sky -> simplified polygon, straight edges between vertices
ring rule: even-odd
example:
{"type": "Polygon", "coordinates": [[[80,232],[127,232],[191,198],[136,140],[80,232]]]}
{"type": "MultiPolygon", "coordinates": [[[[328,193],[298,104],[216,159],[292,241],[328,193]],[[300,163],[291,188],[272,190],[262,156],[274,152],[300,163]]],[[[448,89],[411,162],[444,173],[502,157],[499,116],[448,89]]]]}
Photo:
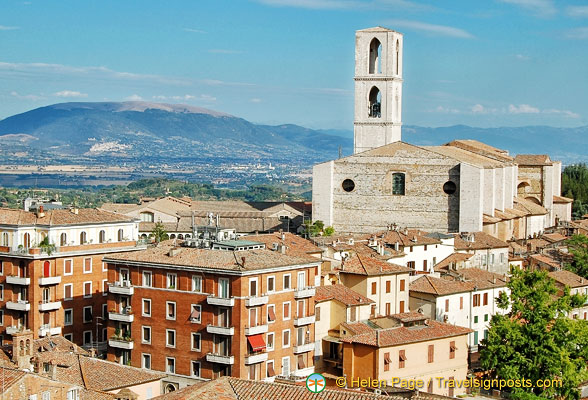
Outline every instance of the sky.
{"type": "Polygon", "coordinates": [[[380,25],[404,33],[403,124],[435,127],[462,124],[481,127],[540,125],[568,127],[588,125],[588,1],[560,0],[428,0],[94,0],[0,0],[0,118],[59,102],[139,100],[168,103],[182,103],[223,111],[254,122],[272,124],[293,123],[312,128],[352,130],[353,124],[355,31],[380,25]]]}

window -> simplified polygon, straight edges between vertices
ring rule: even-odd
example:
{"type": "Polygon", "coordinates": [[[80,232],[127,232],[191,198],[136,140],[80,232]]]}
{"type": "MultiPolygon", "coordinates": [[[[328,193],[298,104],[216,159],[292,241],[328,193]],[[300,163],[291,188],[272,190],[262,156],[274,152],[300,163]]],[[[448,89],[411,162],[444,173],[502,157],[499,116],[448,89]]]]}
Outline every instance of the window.
{"type": "Polygon", "coordinates": [[[91,322],[93,318],[93,307],[91,306],[87,306],[83,308],[83,322],[86,323],[91,322]]]}
{"type": "Polygon", "coordinates": [[[64,287],[64,301],[72,300],[73,298],[73,284],[65,284],[64,287]]]}
{"type": "Polygon", "coordinates": [[[390,315],[391,313],[391,303],[386,303],[385,307],[385,311],[386,315],[390,315]]]}
{"type": "Polygon", "coordinates": [[[87,242],[87,235],[85,231],[82,231],[80,234],[80,244],[86,244],[87,242]]]}
{"type": "Polygon", "coordinates": [[[64,338],[70,341],[73,341],[73,334],[71,333],[67,334],[64,334],[64,338]]]}
{"type": "Polygon", "coordinates": [[[372,282],[371,287],[371,294],[374,295],[377,293],[377,284],[376,282],[372,282]]]}
{"type": "Polygon", "coordinates": [[[267,350],[270,351],[274,350],[274,338],[275,334],[273,332],[269,332],[268,334],[267,332],[267,337],[266,342],[267,350]]]}
{"type": "Polygon", "coordinates": [[[201,305],[193,304],[192,303],[191,308],[190,321],[193,323],[201,323],[201,305]]]}
{"type": "Polygon", "coordinates": [[[353,180],[349,179],[345,179],[342,183],[342,189],[346,192],[351,192],[354,190],[355,186],[355,184],[353,180]]]}
{"type": "Polygon", "coordinates": [[[102,305],[102,315],[101,315],[103,319],[106,319],[107,317],[107,303],[106,303],[102,305]]]}
{"type": "Polygon", "coordinates": [[[154,222],[154,214],[151,212],[141,212],[140,215],[140,220],[143,222],[154,222]]]}
{"type": "Polygon", "coordinates": [[[318,322],[320,321],[320,310],[321,310],[320,306],[316,306],[315,309],[315,321],[318,322]]]}
{"type": "Polygon", "coordinates": [[[176,287],[177,275],[173,273],[168,273],[167,276],[167,288],[170,289],[176,289],[176,287]]]}
{"type": "Polygon", "coordinates": [[[28,400],[38,400],[37,394],[31,394],[30,396],[29,394],[28,400]]]}
{"type": "Polygon", "coordinates": [[[479,340],[478,339],[478,333],[476,330],[474,333],[474,345],[478,345],[479,340]]]}
{"type": "Polygon", "coordinates": [[[428,348],[428,363],[433,363],[434,361],[434,345],[429,345],[428,348]]]}
{"type": "Polygon", "coordinates": [[[283,357],[282,360],[282,376],[289,376],[290,374],[290,358],[288,357],[283,357]]]}
{"type": "Polygon", "coordinates": [[[192,332],[191,335],[192,340],[191,341],[191,350],[194,351],[201,351],[201,337],[200,333],[198,333],[192,332]]]}
{"type": "Polygon", "coordinates": [[[399,350],[399,368],[403,368],[405,367],[405,363],[406,359],[405,350],[399,350]]]}
{"type": "MultiPolygon", "coordinates": [[[[416,263],[415,265],[415,261],[411,261],[407,262],[407,268],[415,269],[416,263]]],[[[410,247],[410,251],[412,251],[412,247],[410,247]]]]}
{"type": "Polygon", "coordinates": [[[258,295],[257,288],[258,279],[256,278],[250,278],[249,281],[249,296],[256,296],[258,295]]]}
{"type": "Polygon", "coordinates": [[[275,277],[273,276],[269,276],[267,279],[267,292],[270,293],[275,291],[275,277]]]}
{"type": "Polygon", "coordinates": [[[202,278],[201,276],[193,275],[192,278],[192,291],[194,292],[198,292],[198,293],[202,292],[202,278]]]}
{"type": "Polygon", "coordinates": [[[200,362],[196,361],[192,361],[191,364],[191,373],[193,377],[200,377],[200,362]]]}
{"type": "Polygon", "coordinates": [[[151,344],[151,327],[149,326],[143,326],[142,329],[142,343],[149,344],[151,344]]]}
{"type": "Polygon", "coordinates": [[[2,310],[0,310],[0,326],[3,326],[4,324],[4,311],[2,310]]]}
{"type": "Polygon", "coordinates": [[[463,296],[461,297],[460,298],[460,310],[463,309],[463,302],[464,304],[463,300],[463,296]]]}
{"type": "Polygon", "coordinates": [[[487,315],[486,313],[484,316],[484,321],[487,322],[489,317],[488,313],[487,315]]]}
{"type": "Polygon", "coordinates": [[[449,195],[453,194],[456,192],[457,188],[455,183],[451,181],[448,181],[444,183],[443,188],[444,193],[445,193],[449,195]]]}
{"type": "Polygon", "coordinates": [[[152,273],[149,271],[143,271],[142,276],[142,285],[146,287],[152,287],[152,273]]]}
{"type": "Polygon", "coordinates": [[[483,304],[484,306],[488,305],[488,293],[484,293],[483,296],[483,304]]]}
{"type": "Polygon", "coordinates": [[[285,348],[290,347],[290,330],[284,330],[282,336],[282,348],[285,348]]]}
{"type": "Polygon", "coordinates": [[[357,308],[353,306],[351,306],[350,309],[350,322],[355,322],[357,318],[357,308]]]}
{"type": "Polygon", "coordinates": [[[175,373],[175,358],[169,357],[167,357],[166,360],[166,372],[171,373],[175,373]]]}
{"type": "Polygon", "coordinates": [[[0,261],[0,276],[3,275],[4,275],[4,261],[0,261]]]}
{"type": "Polygon", "coordinates": [[[166,332],[166,347],[175,347],[176,345],[176,334],[175,330],[169,329],[167,329],[166,332]]]}
{"type": "Polygon", "coordinates": [[[477,325],[478,321],[478,316],[474,316],[474,323],[476,323],[477,325]]]}
{"type": "Polygon", "coordinates": [[[375,118],[381,118],[381,93],[379,89],[374,85],[369,92],[369,98],[368,117],[375,118]]]}
{"type": "Polygon", "coordinates": [[[427,272],[428,270],[428,260],[423,260],[423,271],[427,272]]]}
{"type": "Polygon", "coordinates": [[[272,323],[275,322],[276,318],[275,313],[275,305],[272,304],[267,306],[267,319],[268,323],[272,323]]]}
{"type": "Polygon", "coordinates": [[[230,294],[229,285],[229,280],[225,278],[221,278],[220,280],[219,278],[219,297],[222,298],[229,298],[230,294]]]}
{"type": "Polygon", "coordinates": [[[268,360],[266,363],[266,377],[270,378],[274,376],[275,376],[274,363],[274,361],[272,360],[268,360]]]}
{"type": "Polygon", "coordinates": [[[65,326],[69,326],[73,324],[73,309],[69,308],[71,309],[65,309],[64,312],[64,324],[65,326]]]}
{"type": "Polygon", "coordinates": [[[171,320],[175,320],[176,318],[176,303],[174,302],[168,302],[170,301],[166,302],[166,319],[171,320]]]}
{"type": "Polygon", "coordinates": [[[449,312],[449,299],[446,299],[445,302],[445,312],[449,312]]]}
{"type": "Polygon", "coordinates": [[[477,307],[480,306],[480,294],[477,294],[473,295],[473,307],[477,307]]]}
{"type": "Polygon", "coordinates": [[[84,264],[83,273],[91,273],[92,271],[92,258],[88,257],[89,258],[84,258],[84,264]]]}
{"type": "Polygon", "coordinates": [[[405,195],[405,174],[403,173],[394,173],[392,176],[392,194],[395,195],[405,195]]]}
{"type": "Polygon", "coordinates": [[[78,400],[80,399],[79,394],[79,389],[72,389],[68,391],[67,394],[66,400],[78,400]]]}
{"type": "Polygon", "coordinates": [[[65,259],[64,262],[64,275],[72,275],[73,273],[73,260],[71,259],[65,259]]]}
{"type": "Polygon", "coordinates": [[[291,278],[290,274],[285,274],[283,277],[283,289],[286,290],[290,289],[291,287],[291,283],[290,278],[291,278]]]}
{"type": "Polygon", "coordinates": [[[384,371],[389,371],[390,367],[391,360],[390,358],[390,354],[391,353],[387,352],[385,353],[384,354],[384,371]]]}
{"type": "Polygon", "coordinates": [[[144,354],[146,353],[142,354],[142,368],[147,369],[151,369],[151,355],[149,354],[144,354]]]}
{"type": "Polygon", "coordinates": [[[405,301],[400,301],[399,304],[399,313],[404,313],[405,311],[405,301]]]}
{"type": "Polygon", "coordinates": [[[106,234],[104,230],[100,230],[99,235],[99,243],[105,243],[106,241],[106,234]]]}
{"type": "Polygon", "coordinates": [[[107,279],[103,279],[105,280],[102,280],[102,294],[103,296],[107,296],[108,294],[108,288],[107,279]]]}
{"type": "Polygon", "coordinates": [[[108,268],[107,270],[107,264],[104,262],[100,263],[102,264],[102,270],[103,272],[107,272],[108,268]]]}
{"type": "Polygon", "coordinates": [[[1,245],[4,246],[8,247],[9,245],[9,236],[7,232],[3,232],[2,234],[2,238],[1,245]]]}
{"type": "Polygon", "coordinates": [[[405,279],[401,279],[399,283],[400,289],[398,289],[402,292],[405,291],[405,279]]]}
{"type": "Polygon", "coordinates": [[[381,53],[382,47],[381,43],[377,38],[373,38],[370,43],[369,56],[369,68],[368,70],[369,74],[377,74],[381,73],[381,53]]]}
{"type": "Polygon", "coordinates": [[[83,344],[86,345],[91,345],[92,343],[92,331],[90,330],[88,331],[84,331],[83,334],[83,344]]]}
{"type": "Polygon", "coordinates": [[[150,317],[151,315],[151,300],[149,299],[143,299],[142,314],[143,316],[150,317]]]}
{"type": "Polygon", "coordinates": [[[450,344],[449,357],[450,359],[454,359],[455,358],[456,346],[455,341],[451,341],[450,344]]]}
{"type": "Polygon", "coordinates": [[[386,281],[386,293],[390,293],[391,291],[391,281],[386,281]]]}
{"type": "Polygon", "coordinates": [[[289,320],[290,318],[290,302],[287,302],[283,303],[283,320],[289,320]]]}
{"type": "Polygon", "coordinates": [[[84,298],[88,298],[92,297],[92,283],[91,281],[87,281],[83,283],[84,291],[83,296],[84,298]]]}
{"type": "Polygon", "coordinates": [[[122,242],[124,239],[124,233],[123,229],[119,229],[117,233],[117,238],[119,242],[122,242]]]}

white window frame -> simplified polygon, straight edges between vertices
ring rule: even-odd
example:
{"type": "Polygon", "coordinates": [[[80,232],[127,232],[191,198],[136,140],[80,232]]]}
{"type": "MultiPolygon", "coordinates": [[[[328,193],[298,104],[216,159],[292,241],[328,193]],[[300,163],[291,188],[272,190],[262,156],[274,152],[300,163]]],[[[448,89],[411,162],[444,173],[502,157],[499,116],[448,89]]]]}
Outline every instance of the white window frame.
{"type": "Polygon", "coordinates": [[[64,301],[68,301],[73,300],[74,295],[74,291],[73,284],[71,283],[67,284],[64,284],[63,289],[64,290],[63,295],[63,299],[64,301]],[[66,294],[66,287],[71,287],[71,292],[70,290],[71,296],[72,297],[67,297],[66,294]]]}
{"type": "MultiPolygon", "coordinates": [[[[151,317],[152,313],[152,304],[151,299],[143,298],[142,301],[142,309],[141,307],[142,316],[149,317],[151,317]],[[148,314],[144,312],[145,308],[144,307],[145,302],[148,302],[149,304],[149,312],[148,314]]],[[[167,311],[166,309],[166,313],[167,315],[167,311]]]]}
{"type": "MultiPolygon", "coordinates": [[[[3,276],[4,274],[4,261],[0,260],[0,276],[3,276]]],[[[8,246],[7,243],[6,246],[8,246]]]]}
{"type": "Polygon", "coordinates": [[[292,279],[291,274],[284,274],[283,277],[283,290],[291,290],[292,288],[292,279]],[[289,286],[287,289],[285,285],[286,277],[289,277],[289,286]]]}
{"type": "Polygon", "coordinates": [[[93,342],[93,331],[91,330],[85,330],[87,331],[83,331],[83,335],[82,342],[84,345],[91,345],[93,342]],[[87,334],[91,335],[90,336],[90,341],[88,344],[85,339],[87,334]]]}
{"type": "Polygon", "coordinates": [[[0,310],[0,326],[3,326],[4,324],[4,311],[2,310],[0,310]]]}
{"type": "Polygon", "coordinates": [[[288,301],[283,303],[282,312],[282,319],[285,320],[290,320],[292,316],[292,306],[291,302],[288,301]],[[285,316],[285,312],[284,312],[286,303],[288,306],[289,310],[288,317],[285,316]]]}
{"type": "Polygon", "coordinates": [[[165,370],[168,374],[169,373],[175,374],[175,369],[176,371],[175,365],[176,367],[176,362],[175,357],[166,357],[166,361],[165,370]],[[169,360],[173,360],[173,371],[170,371],[169,368],[169,360]]]}
{"type": "Polygon", "coordinates": [[[92,257],[84,257],[83,262],[83,274],[88,274],[92,273],[93,269],[93,261],[92,257]],[[89,259],[90,259],[90,267],[89,271],[86,271],[86,260],[89,259]]]}
{"type": "Polygon", "coordinates": [[[191,283],[192,287],[192,291],[198,293],[202,293],[202,276],[198,275],[192,275],[191,283]],[[195,281],[199,281],[199,288],[197,291],[196,288],[195,281]]]}
{"type": "Polygon", "coordinates": [[[73,333],[68,333],[63,335],[65,339],[70,341],[73,342],[73,333]]]}
{"type": "Polygon", "coordinates": [[[102,262],[102,270],[103,272],[107,272],[108,268],[107,269],[107,264],[104,262],[102,262]]]}
{"type": "Polygon", "coordinates": [[[190,315],[195,308],[198,309],[199,312],[199,316],[198,320],[195,320],[191,319],[191,322],[200,324],[202,320],[202,306],[199,304],[191,304],[190,313],[190,315]]]}
{"type": "Polygon", "coordinates": [[[288,361],[288,373],[292,372],[291,371],[291,368],[290,357],[288,356],[284,357],[282,357],[282,366],[281,364],[282,375],[284,375],[284,360],[287,359],[288,361]]]}
{"type": "Polygon", "coordinates": [[[176,302],[170,301],[166,301],[166,308],[165,310],[166,320],[176,320],[177,314],[177,307],[176,302]],[[170,317],[168,312],[169,310],[169,305],[172,304],[173,304],[173,317],[170,317]]]}
{"type": "Polygon", "coordinates": [[[102,294],[103,296],[107,296],[108,294],[108,283],[107,285],[108,280],[107,279],[103,279],[102,282],[102,289],[103,293],[102,294]]]}
{"type": "Polygon", "coordinates": [[[4,284],[0,284],[0,301],[4,301],[4,284]]]}
{"type": "Polygon", "coordinates": [[[266,337],[267,351],[273,351],[275,348],[275,333],[273,332],[268,332],[266,337]],[[270,335],[272,338],[272,345],[270,348],[269,343],[270,343],[269,339],[270,335]]]}
{"type": "Polygon", "coordinates": [[[191,351],[192,351],[201,352],[202,342],[201,334],[196,332],[192,332],[191,335],[191,344],[190,342],[191,347],[191,351]],[[198,342],[199,346],[197,347],[193,347],[194,341],[194,337],[198,337],[198,342]]]}
{"type": "Polygon", "coordinates": [[[153,287],[153,276],[152,271],[142,271],[142,286],[147,287],[153,287]],[[147,274],[150,278],[149,277],[150,284],[148,285],[147,286],[145,277],[147,274]]]}
{"type": "Polygon", "coordinates": [[[282,331],[282,344],[281,342],[282,348],[289,348],[291,345],[291,333],[290,329],[286,329],[282,331]],[[285,335],[283,334],[286,332],[288,332],[288,343],[286,344],[284,344],[284,339],[285,335]]]}
{"type": "Polygon", "coordinates": [[[84,306],[83,309],[83,323],[87,323],[92,322],[93,318],[93,306],[84,306]],[[86,309],[89,309],[87,308],[91,309],[92,319],[88,320],[86,320],[86,309]]]}
{"type": "Polygon", "coordinates": [[[69,309],[64,309],[64,326],[72,326],[73,324],[74,311],[73,308],[67,308],[69,309]],[[68,324],[67,322],[66,313],[70,312],[71,316],[70,322],[68,324]]]}
{"type": "Polygon", "coordinates": [[[151,326],[142,326],[141,333],[141,343],[146,344],[151,344],[152,340],[152,330],[151,326]],[[146,330],[149,331],[149,340],[145,340],[145,332],[146,330]]]}
{"type": "Polygon", "coordinates": [[[74,269],[74,260],[71,258],[67,259],[64,259],[63,262],[63,275],[65,276],[69,276],[73,275],[74,269]],[[67,261],[71,262],[71,271],[70,273],[66,273],[66,262],[69,262],[67,261]]]}
{"type": "Polygon", "coordinates": [[[93,290],[93,282],[91,281],[84,281],[83,284],[83,298],[92,298],[93,290]],[[85,292],[86,284],[89,283],[90,283],[90,293],[87,295],[85,292]]]}
{"type": "Polygon", "coordinates": [[[254,278],[249,278],[248,285],[249,297],[257,297],[261,295],[261,291],[259,285],[259,279],[256,277],[252,277],[254,278]],[[252,282],[255,282],[256,293],[254,294],[252,294],[251,287],[252,282]]]}
{"type": "Polygon", "coordinates": [[[274,293],[276,290],[276,282],[275,275],[270,275],[272,276],[268,276],[266,282],[267,293],[274,293]],[[270,285],[269,286],[270,279],[273,280],[273,289],[271,290],[269,289],[270,285]]]}
{"type": "Polygon", "coordinates": [[[150,353],[142,353],[141,362],[142,368],[147,369],[151,369],[152,363],[152,358],[150,353]],[[145,359],[148,358],[149,360],[149,367],[146,367],[145,363],[145,359]]]}
{"type": "Polygon", "coordinates": [[[192,360],[191,363],[191,376],[194,377],[200,377],[201,375],[201,365],[200,361],[192,360]],[[198,373],[196,374],[194,370],[194,365],[197,364],[198,366],[198,373]]]}
{"type": "Polygon", "coordinates": [[[277,320],[276,309],[275,304],[268,304],[267,307],[267,322],[268,324],[272,324],[275,323],[275,319],[274,321],[269,321],[269,311],[270,307],[274,309],[274,315],[276,318],[277,320]]]}
{"type": "Polygon", "coordinates": [[[176,330],[174,329],[166,329],[166,337],[165,341],[166,343],[166,347],[171,348],[176,348],[177,342],[177,337],[176,330]],[[172,346],[169,342],[169,333],[172,332],[173,332],[173,336],[174,342],[172,346]]]}
{"type": "Polygon", "coordinates": [[[167,273],[166,278],[166,289],[173,290],[178,290],[178,286],[177,275],[176,273],[167,273]],[[174,283],[174,285],[169,284],[171,283],[171,277],[173,277],[174,283]]]}

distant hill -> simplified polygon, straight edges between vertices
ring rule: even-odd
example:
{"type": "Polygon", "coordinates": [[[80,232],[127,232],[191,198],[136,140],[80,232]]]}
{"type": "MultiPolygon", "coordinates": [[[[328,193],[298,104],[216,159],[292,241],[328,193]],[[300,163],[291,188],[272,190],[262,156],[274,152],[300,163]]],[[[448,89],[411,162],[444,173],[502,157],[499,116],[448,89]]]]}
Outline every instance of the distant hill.
{"type": "MultiPolygon", "coordinates": [[[[56,158],[93,160],[113,157],[129,162],[144,160],[238,160],[282,162],[300,166],[307,166],[338,157],[340,146],[344,156],[352,153],[353,139],[352,130],[315,130],[289,124],[275,126],[259,125],[225,113],[187,105],[143,102],[90,102],[84,103],[62,103],[36,109],[0,120],[0,157],[10,161],[15,154],[22,158],[50,160],[56,158]]],[[[545,153],[567,164],[588,160],[588,126],[573,128],[559,128],[543,126],[488,128],[478,128],[461,125],[433,128],[405,125],[402,129],[403,140],[412,144],[437,145],[456,139],[476,139],[508,151],[512,154],[527,153],[545,153]]]]}

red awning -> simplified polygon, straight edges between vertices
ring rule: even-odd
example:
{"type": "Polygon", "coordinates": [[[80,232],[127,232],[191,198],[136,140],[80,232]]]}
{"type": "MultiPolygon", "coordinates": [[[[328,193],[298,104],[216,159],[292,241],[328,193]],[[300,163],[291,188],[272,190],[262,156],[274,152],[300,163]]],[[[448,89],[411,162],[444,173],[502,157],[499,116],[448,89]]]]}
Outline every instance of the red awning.
{"type": "Polygon", "coordinates": [[[258,334],[258,335],[249,336],[247,337],[248,341],[251,346],[253,351],[261,351],[265,349],[266,345],[262,334],[258,334]]]}
{"type": "Polygon", "coordinates": [[[276,319],[273,306],[272,308],[268,307],[268,321],[275,321],[276,319]]]}

